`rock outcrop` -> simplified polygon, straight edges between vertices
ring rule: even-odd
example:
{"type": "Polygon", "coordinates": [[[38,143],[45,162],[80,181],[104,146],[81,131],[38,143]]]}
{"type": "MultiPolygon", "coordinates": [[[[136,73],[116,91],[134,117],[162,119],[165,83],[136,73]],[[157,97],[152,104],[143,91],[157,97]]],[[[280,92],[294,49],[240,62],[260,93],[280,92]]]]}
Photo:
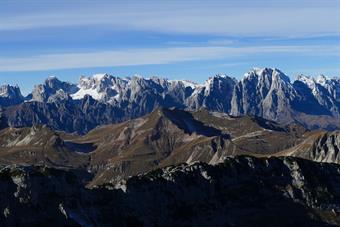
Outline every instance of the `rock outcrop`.
{"type": "Polygon", "coordinates": [[[43,167],[5,167],[0,170],[0,189],[2,193],[0,200],[2,215],[0,215],[0,224],[4,226],[32,226],[43,225],[94,226],[193,226],[201,225],[208,226],[289,226],[293,225],[306,226],[325,226],[340,225],[340,196],[339,192],[340,182],[340,167],[332,164],[321,164],[296,158],[282,158],[260,159],[248,157],[227,158],[224,163],[214,166],[201,163],[189,164],[168,167],[130,178],[115,185],[109,184],[88,189],[83,186],[88,179],[88,174],[81,171],[54,169],[43,167]]]}

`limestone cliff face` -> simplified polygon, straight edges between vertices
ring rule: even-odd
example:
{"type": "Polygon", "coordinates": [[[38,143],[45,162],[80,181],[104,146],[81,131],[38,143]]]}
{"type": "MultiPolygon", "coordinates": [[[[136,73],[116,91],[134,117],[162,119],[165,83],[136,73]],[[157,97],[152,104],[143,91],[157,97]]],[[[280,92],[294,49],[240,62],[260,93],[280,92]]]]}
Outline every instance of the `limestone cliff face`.
{"type": "Polygon", "coordinates": [[[236,116],[248,114],[259,116],[269,119],[283,122],[291,120],[292,110],[290,104],[292,100],[294,100],[296,93],[292,86],[288,77],[280,71],[276,69],[270,69],[266,68],[264,69],[255,69],[246,74],[242,80],[238,82],[234,90],[234,91],[231,103],[231,114],[236,116]]]}
{"type": "Polygon", "coordinates": [[[285,155],[300,157],[314,161],[320,162],[324,162],[335,163],[340,164],[340,131],[336,131],[332,132],[315,132],[311,135],[307,137],[304,141],[297,145],[282,153],[285,155]]]}
{"type": "Polygon", "coordinates": [[[36,85],[33,90],[31,94],[29,95],[28,99],[31,98],[30,101],[47,102],[51,102],[54,100],[48,99],[52,96],[55,96],[61,93],[68,94],[72,94],[78,91],[78,89],[76,85],[66,82],[61,81],[55,77],[51,76],[47,78],[43,84],[36,85]]]}

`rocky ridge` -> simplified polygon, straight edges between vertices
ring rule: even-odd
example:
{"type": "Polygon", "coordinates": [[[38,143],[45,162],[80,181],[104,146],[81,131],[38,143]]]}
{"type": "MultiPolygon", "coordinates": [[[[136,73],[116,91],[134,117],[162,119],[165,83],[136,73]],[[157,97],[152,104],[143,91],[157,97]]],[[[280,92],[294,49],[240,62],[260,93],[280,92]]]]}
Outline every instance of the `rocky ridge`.
{"type": "Polygon", "coordinates": [[[136,76],[129,78],[122,78],[104,74],[98,74],[91,77],[81,77],[78,85],[60,81],[55,77],[49,77],[44,84],[37,85],[32,93],[25,98],[25,103],[16,88],[17,98],[6,99],[0,102],[9,125],[16,127],[31,126],[35,124],[46,124],[58,130],[84,134],[99,125],[121,122],[125,120],[136,118],[152,112],[156,108],[161,107],[168,108],[172,107],[190,110],[196,110],[203,108],[236,116],[249,115],[257,116],[284,124],[298,122],[311,129],[322,128],[333,130],[340,127],[340,81],[337,77],[332,79],[321,76],[315,79],[311,77],[301,75],[294,82],[290,82],[289,78],[278,69],[265,68],[261,69],[256,68],[245,74],[244,78],[238,81],[226,75],[217,75],[208,79],[204,84],[197,84],[187,81],[162,79],[157,77],[147,78],[136,76]],[[68,122],[68,118],[75,119],[75,122],[68,122]]]}
{"type": "Polygon", "coordinates": [[[131,178],[114,185],[108,184],[90,189],[83,188],[87,173],[79,171],[68,171],[43,167],[22,167],[18,168],[8,167],[0,169],[1,206],[2,214],[0,220],[1,225],[19,225],[32,226],[49,224],[75,226],[113,226],[149,226],[153,225],[166,226],[208,225],[223,226],[247,226],[251,225],[272,226],[289,226],[293,225],[308,226],[331,226],[340,224],[340,196],[338,188],[340,183],[339,166],[330,164],[322,164],[291,157],[287,158],[280,158],[260,159],[244,156],[229,158],[219,165],[213,166],[201,163],[187,164],[167,167],[131,178]]]}

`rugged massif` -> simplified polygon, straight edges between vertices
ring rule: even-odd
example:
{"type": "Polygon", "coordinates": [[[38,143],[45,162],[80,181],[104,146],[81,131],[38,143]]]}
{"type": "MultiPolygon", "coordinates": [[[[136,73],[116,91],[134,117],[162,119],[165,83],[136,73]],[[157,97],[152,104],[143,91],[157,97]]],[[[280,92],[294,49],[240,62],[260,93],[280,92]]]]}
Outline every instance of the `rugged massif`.
{"type": "Polygon", "coordinates": [[[202,85],[187,81],[137,77],[123,78],[102,74],[91,77],[81,77],[79,85],[60,81],[55,77],[49,77],[44,83],[35,87],[32,93],[25,97],[20,92],[20,88],[7,85],[0,87],[0,189],[2,193],[0,200],[0,222],[1,226],[35,226],[52,224],[59,226],[261,226],[340,226],[340,154],[340,111],[340,80],[321,76],[316,79],[301,75],[293,82],[278,69],[253,69],[239,81],[224,75],[218,75],[210,78],[202,85]]]}
{"type": "Polygon", "coordinates": [[[127,120],[142,116],[159,107],[169,108],[173,107],[181,109],[194,110],[205,108],[210,111],[216,111],[226,113],[235,116],[252,115],[285,124],[297,122],[310,129],[323,128],[332,130],[340,128],[340,78],[329,79],[322,75],[315,79],[311,77],[300,75],[293,83],[281,70],[268,68],[260,69],[255,68],[249,72],[239,81],[226,75],[217,75],[210,78],[203,84],[199,84],[182,80],[168,80],[155,77],[149,78],[136,77],[126,78],[115,77],[105,74],[94,75],[93,77],[81,77],[78,85],[60,81],[55,77],[49,77],[44,84],[37,85],[31,94],[24,98],[16,87],[7,86],[1,87],[0,102],[2,115],[7,119],[9,125],[15,127],[31,126],[35,124],[46,124],[57,130],[84,134],[99,125],[121,122],[127,120]]]}

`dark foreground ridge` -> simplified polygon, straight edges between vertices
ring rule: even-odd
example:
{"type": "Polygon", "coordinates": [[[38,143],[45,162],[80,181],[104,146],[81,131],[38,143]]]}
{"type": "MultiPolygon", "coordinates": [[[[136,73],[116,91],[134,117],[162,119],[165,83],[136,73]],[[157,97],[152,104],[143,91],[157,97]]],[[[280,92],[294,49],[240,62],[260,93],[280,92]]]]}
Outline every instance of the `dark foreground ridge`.
{"type": "Polygon", "coordinates": [[[1,212],[0,219],[1,226],[44,226],[48,225],[89,226],[297,226],[331,226],[340,224],[340,166],[335,164],[319,163],[291,157],[277,158],[256,158],[245,156],[238,156],[234,158],[227,158],[224,163],[213,166],[201,163],[185,164],[167,167],[130,178],[117,184],[107,184],[89,189],[84,186],[87,180],[87,173],[83,172],[42,167],[3,167],[0,172],[0,188],[2,195],[0,199],[1,212]]]}

